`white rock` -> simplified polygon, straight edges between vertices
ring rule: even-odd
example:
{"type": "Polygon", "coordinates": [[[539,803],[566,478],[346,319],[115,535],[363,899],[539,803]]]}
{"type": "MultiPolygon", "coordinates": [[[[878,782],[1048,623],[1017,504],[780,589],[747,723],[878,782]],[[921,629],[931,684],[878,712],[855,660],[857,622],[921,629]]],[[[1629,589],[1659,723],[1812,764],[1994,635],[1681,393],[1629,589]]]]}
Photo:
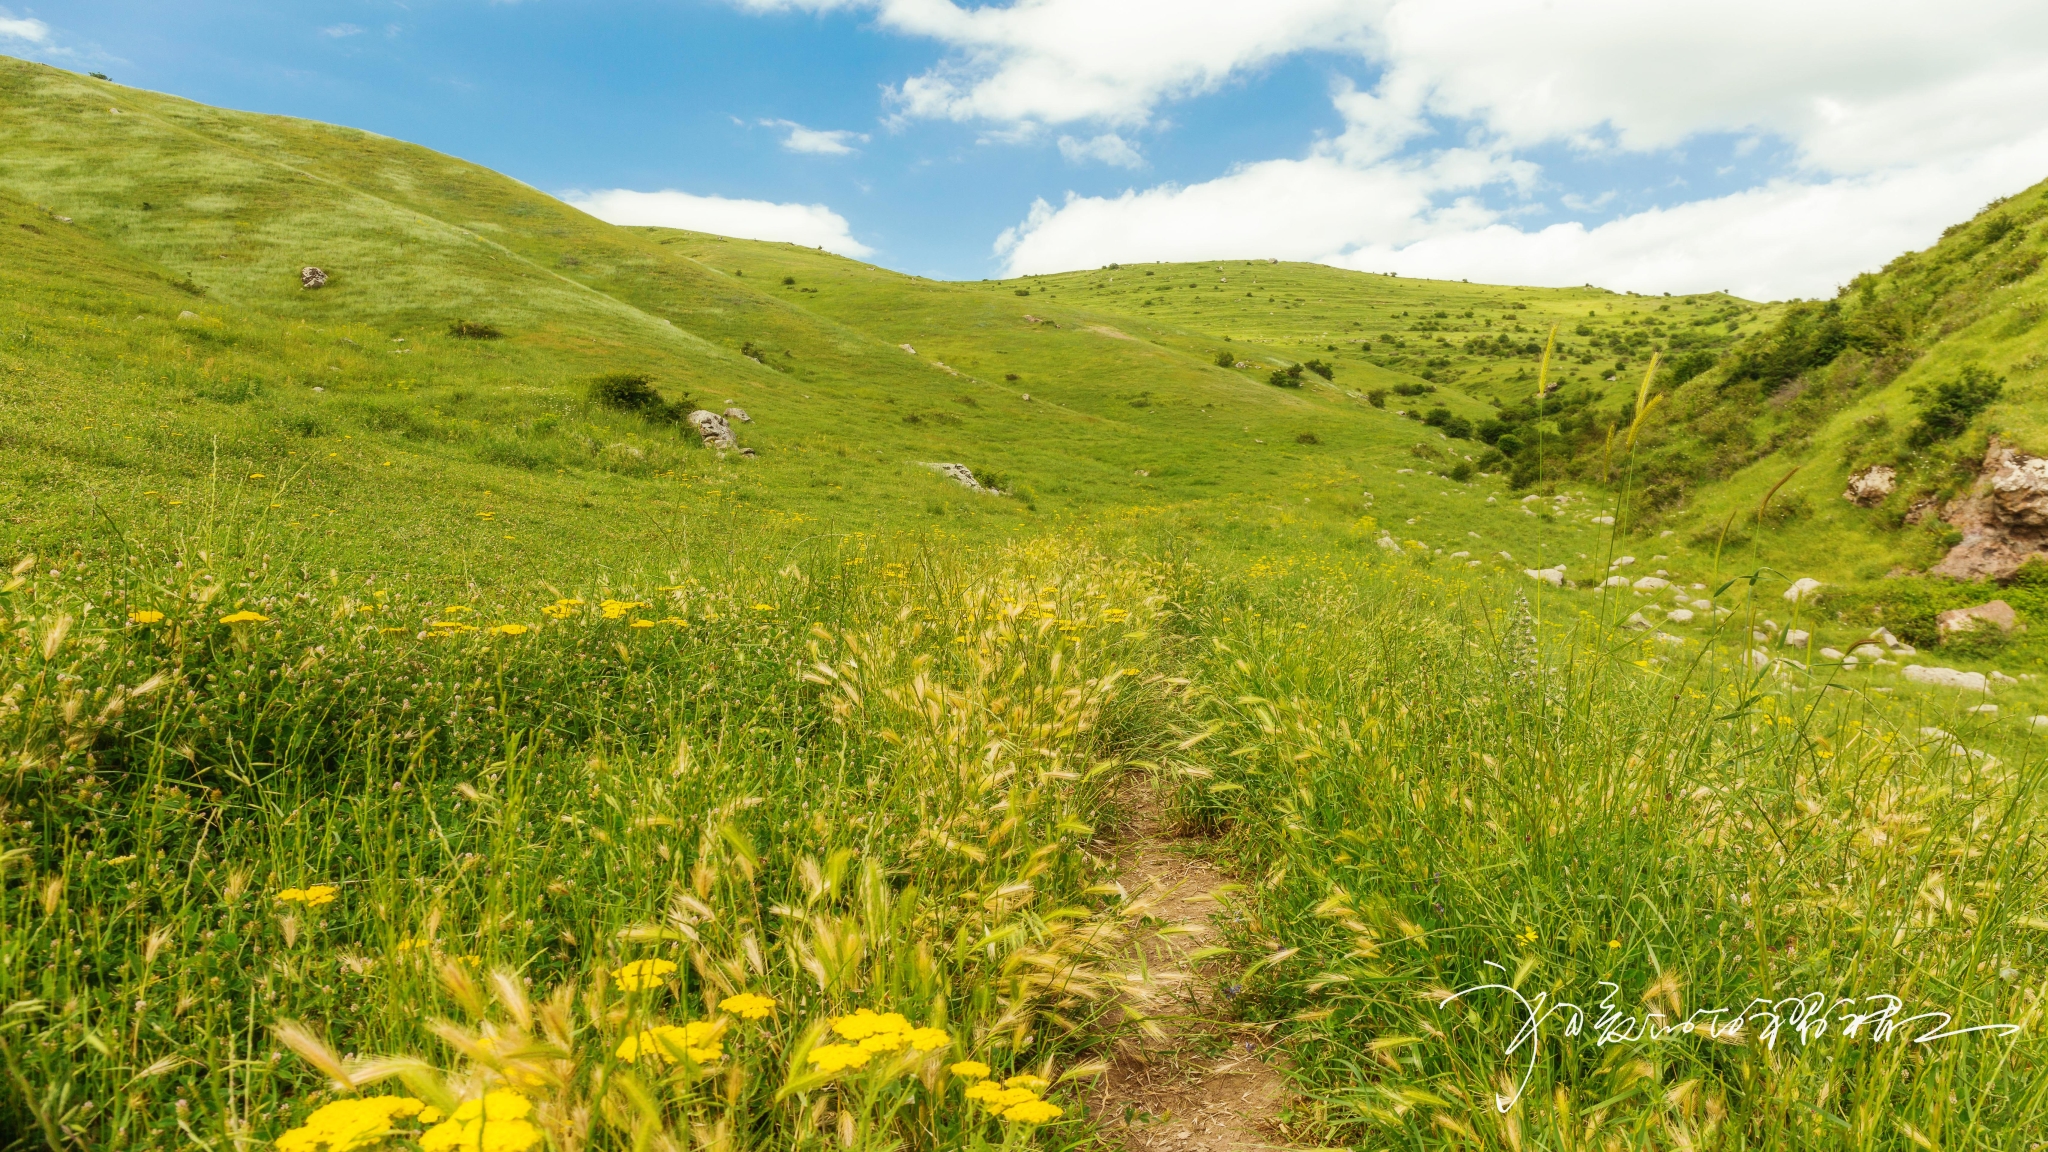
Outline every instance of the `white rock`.
{"type": "Polygon", "coordinates": [[[1607,515],[1592,517],[1590,523],[1597,525],[1608,526],[1615,524],[1615,517],[1607,515]]]}
{"type": "Polygon", "coordinates": [[[2029,719],[2028,723],[2032,727],[2037,729],[2048,728],[2048,715],[2035,715],[2029,719]]]}
{"type": "Polygon", "coordinates": [[[1759,669],[1768,667],[1771,662],[1769,655],[1761,649],[1752,649],[1745,652],[1743,659],[1745,664],[1759,669]]]}
{"type": "Polygon", "coordinates": [[[1610,568],[1618,568],[1631,565],[1636,562],[1633,556],[1624,555],[1613,560],[1610,564],[1610,568]]]}
{"type": "Polygon", "coordinates": [[[1635,581],[1632,586],[1636,591],[1649,592],[1668,587],[1669,582],[1662,578],[1654,576],[1645,576],[1635,581]]]}
{"type": "Polygon", "coordinates": [[[1396,469],[1396,474],[1411,475],[1415,473],[1415,470],[1411,468],[1396,469]]]}
{"type": "Polygon", "coordinates": [[[1510,553],[1506,551],[1497,552],[1498,557],[1503,560],[1512,563],[1514,559],[1510,553]]]}
{"type": "Polygon", "coordinates": [[[1852,647],[1851,654],[1866,659],[1880,658],[1885,654],[1883,649],[1872,643],[1864,642],[1852,647]]]}
{"type": "Polygon", "coordinates": [[[1847,668],[1854,668],[1860,663],[1859,658],[1852,655],[1842,657],[1841,660],[1842,665],[1847,668]]]}
{"type": "Polygon", "coordinates": [[[1608,577],[1601,582],[1600,586],[1605,587],[1625,587],[1629,586],[1630,582],[1629,578],[1624,575],[1617,574],[1608,577]]]}
{"type": "Polygon", "coordinates": [[[1456,559],[1464,559],[1469,557],[1469,551],[1460,550],[1450,553],[1450,557],[1456,559]]]}
{"type": "Polygon", "coordinates": [[[1003,495],[999,490],[982,485],[970,468],[962,464],[951,462],[921,462],[924,466],[931,468],[952,479],[957,483],[973,491],[995,495],[1003,495]]]}
{"type": "Polygon", "coordinates": [[[1798,602],[1814,591],[1822,586],[1821,582],[1809,577],[1802,577],[1792,583],[1784,594],[1784,599],[1791,602],[1798,602]]]}
{"type": "Polygon", "coordinates": [[[1650,621],[1639,612],[1634,612],[1624,622],[1625,627],[1637,630],[1647,630],[1653,627],[1650,621]]]}
{"type": "Polygon", "coordinates": [[[1530,578],[1548,583],[1554,586],[1562,586],[1564,578],[1564,569],[1560,567],[1541,569],[1524,569],[1524,574],[1530,578]]]}
{"type": "Polygon", "coordinates": [[[1656,635],[1655,639],[1660,643],[1677,646],[1682,646],[1688,642],[1682,637],[1668,633],[1661,632],[1656,635]]]}
{"type": "Polygon", "coordinates": [[[1690,601],[1689,605],[1693,610],[1703,612],[1712,611],[1714,607],[1711,601],[1703,599],[1695,599],[1690,601]]]}
{"type": "Polygon", "coordinates": [[[1996,715],[2000,709],[1998,704],[1987,703],[1970,707],[1965,711],[1973,714],[1996,715]]]}
{"type": "Polygon", "coordinates": [[[1752,630],[1752,640],[1756,643],[1762,645],[1766,645],[1771,642],[1772,637],[1770,633],[1762,630],[1752,630]]]}
{"type": "Polygon", "coordinates": [[[2018,681],[1998,670],[1994,670],[1988,674],[1990,678],[1993,682],[2009,683],[2017,683],[2018,681]]]}
{"type": "Polygon", "coordinates": [[[1379,547],[1386,550],[1395,551],[1399,551],[1399,542],[1389,535],[1382,535],[1376,542],[1379,547]]]}
{"type": "Polygon", "coordinates": [[[1819,650],[1819,655],[1827,659],[1838,661],[1844,659],[1844,655],[1841,651],[1831,647],[1824,647],[1819,650]]]}
{"type": "Polygon", "coordinates": [[[181,321],[196,320],[200,319],[198,314],[190,310],[181,310],[177,318],[181,321]]]}
{"type": "Polygon", "coordinates": [[[1680,608],[1669,612],[1666,617],[1667,622],[1681,624],[1690,623],[1694,618],[1694,614],[1690,609],[1680,608]]]}
{"type": "Polygon", "coordinates": [[[1961,671],[1955,669],[1912,665],[1903,668],[1901,673],[1904,678],[1913,682],[1976,692],[1989,692],[1987,677],[1980,673],[1961,671]]]}
{"type": "Polygon", "coordinates": [[[1810,633],[1805,630],[1794,629],[1787,632],[1785,638],[1786,644],[1795,647],[1805,647],[1811,638],[1810,633]]]}

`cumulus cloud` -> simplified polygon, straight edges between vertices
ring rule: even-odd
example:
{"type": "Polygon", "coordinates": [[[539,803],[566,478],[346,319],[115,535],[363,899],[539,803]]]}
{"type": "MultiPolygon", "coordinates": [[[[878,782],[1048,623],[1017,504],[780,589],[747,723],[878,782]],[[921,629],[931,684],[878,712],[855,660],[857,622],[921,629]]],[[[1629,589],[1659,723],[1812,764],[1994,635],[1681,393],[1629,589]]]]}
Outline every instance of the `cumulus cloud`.
{"type": "Polygon", "coordinates": [[[758,122],[763,126],[783,129],[787,131],[782,143],[785,150],[795,153],[825,155],[851,155],[857,151],[848,141],[868,142],[869,137],[865,134],[844,130],[822,130],[807,128],[793,121],[764,119],[758,122]]]}
{"type": "Polygon", "coordinates": [[[0,8],[0,40],[16,41],[36,46],[48,46],[51,42],[51,31],[48,25],[41,20],[25,17],[15,17],[6,8],[0,8]]]}
{"type": "Polygon", "coordinates": [[[1061,136],[1057,143],[1061,153],[1069,162],[1080,163],[1094,161],[1118,167],[1135,168],[1143,166],[1145,160],[1136,147],[1116,133],[1105,133],[1085,140],[1070,136],[1061,136]]]}
{"type": "Polygon", "coordinates": [[[868,257],[874,250],[852,238],[846,219],[822,204],[802,204],[696,195],[672,190],[653,192],[614,189],[597,191],[572,191],[561,194],[562,200],[600,219],[618,225],[666,226],[749,239],[792,242],[852,257],[868,257]]]}

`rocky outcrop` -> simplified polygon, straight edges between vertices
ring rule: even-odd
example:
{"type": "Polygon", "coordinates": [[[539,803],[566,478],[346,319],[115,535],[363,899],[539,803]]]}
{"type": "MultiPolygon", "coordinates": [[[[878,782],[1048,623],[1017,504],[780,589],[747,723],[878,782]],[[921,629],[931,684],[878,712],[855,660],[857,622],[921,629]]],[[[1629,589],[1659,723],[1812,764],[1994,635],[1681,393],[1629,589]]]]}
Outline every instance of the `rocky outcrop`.
{"type": "Polygon", "coordinates": [[[1963,539],[1929,573],[1964,580],[1985,577],[2000,579],[2011,576],[2024,562],[2037,557],[2048,561],[2048,458],[2036,457],[2004,444],[1995,435],[1991,440],[1971,493],[1948,502],[1941,517],[1963,534],[1963,539]]]}
{"type": "Polygon", "coordinates": [[[730,426],[723,417],[716,413],[700,409],[690,413],[686,420],[699,434],[704,446],[722,451],[735,450],[750,458],[756,454],[753,450],[740,448],[730,426]]]}
{"type": "Polygon", "coordinates": [[[1948,668],[1916,666],[1908,666],[1900,670],[1905,679],[1913,682],[1974,692],[1989,692],[1988,680],[1982,673],[1962,671],[1948,668]]]}
{"type": "Polygon", "coordinates": [[[1896,470],[1889,465],[1877,464],[1851,475],[1843,498],[1862,507],[1875,507],[1894,491],[1896,482],[1896,470]]]}
{"type": "Polygon", "coordinates": [[[962,486],[974,491],[994,495],[1002,495],[1001,491],[995,488],[986,486],[981,483],[970,468],[962,464],[950,462],[923,462],[925,466],[939,472],[962,486]]]}
{"type": "Polygon", "coordinates": [[[302,288],[312,290],[324,287],[328,281],[327,275],[322,269],[312,266],[306,266],[301,269],[301,275],[302,288]]]}
{"type": "Polygon", "coordinates": [[[724,412],[724,416],[728,421],[736,423],[752,423],[751,418],[744,410],[737,407],[728,407],[724,412]]]}
{"type": "Polygon", "coordinates": [[[1803,577],[1794,581],[1787,589],[1783,596],[1785,600],[1796,603],[1806,598],[1822,586],[1821,582],[1809,577],[1803,577]]]}
{"type": "Polygon", "coordinates": [[[2016,611],[2004,600],[1993,600],[1984,604],[1944,611],[1936,615],[1939,634],[1944,638],[1952,634],[1976,631],[1983,624],[1995,625],[2000,632],[2011,632],[2017,625],[2016,611]]]}

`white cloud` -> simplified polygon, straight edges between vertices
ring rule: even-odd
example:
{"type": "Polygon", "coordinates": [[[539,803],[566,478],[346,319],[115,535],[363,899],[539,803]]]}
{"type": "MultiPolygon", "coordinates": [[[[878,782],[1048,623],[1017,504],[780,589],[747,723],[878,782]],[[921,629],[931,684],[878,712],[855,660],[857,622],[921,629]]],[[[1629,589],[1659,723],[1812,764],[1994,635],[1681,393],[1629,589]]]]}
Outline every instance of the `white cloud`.
{"type": "Polygon", "coordinates": [[[1061,153],[1069,162],[1079,163],[1094,161],[1118,167],[1133,168],[1143,167],[1144,158],[1133,145],[1116,133],[1106,133],[1085,140],[1070,136],[1061,136],[1057,143],[1061,153]]]}
{"type": "Polygon", "coordinates": [[[365,30],[359,26],[348,23],[340,23],[320,29],[321,35],[337,39],[349,37],[361,34],[365,30]]]}
{"type": "Polygon", "coordinates": [[[51,42],[50,27],[41,20],[25,17],[13,17],[6,8],[0,8],[0,40],[22,41],[32,45],[45,46],[51,42]]]}
{"type": "Polygon", "coordinates": [[[565,202],[612,224],[664,226],[750,239],[793,242],[856,258],[871,255],[874,250],[852,238],[846,219],[821,204],[801,204],[695,195],[671,190],[649,192],[616,189],[596,191],[569,191],[560,196],[565,202]]]}
{"type": "Polygon", "coordinates": [[[808,128],[789,120],[764,120],[758,122],[763,126],[787,129],[783,142],[784,149],[794,153],[826,155],[849,155],[855,152],[849,141],[867,142],[870,138],[865,134],[844,130],[820,130],[808,128]]]}

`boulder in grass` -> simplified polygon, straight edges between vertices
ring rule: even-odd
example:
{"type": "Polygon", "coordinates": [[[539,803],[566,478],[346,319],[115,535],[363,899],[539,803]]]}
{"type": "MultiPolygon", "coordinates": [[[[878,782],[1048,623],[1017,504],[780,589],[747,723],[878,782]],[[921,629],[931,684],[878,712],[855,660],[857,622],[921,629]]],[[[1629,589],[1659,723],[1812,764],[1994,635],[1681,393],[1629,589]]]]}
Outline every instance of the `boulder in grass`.
{"type": "Polygon", "coordinates": [[[1890,465],[1877,464],[1851,475],[1843,498],[1862,507],[1873,507],[1879,504],[1894,491],[1896,482],[1896,470],[1890,465]]]}
{"type": "Polygon", "coordinates": [[[303,289],[312,290],[324,287],[328,281],[328,276],[322,269],[314,266],[306,266],[301,269],[300,275],[303,289]]]}
{"type": "Polygon", "coordinates": [[[1802,577],[1792,583],[1784,594],[1784,599],[1791,602],[1797,602],[1804,599],[1822,586],[1821,582],[1809,577],[1802,577]]]}
{"type": "Polygon", "coordinates": [[[2010,632],[2018,625],[2015,610],[2003,600],[1993,600],[1983,604],[1941,612],[1937,616],[1938,631],[1944,638],[1952,634],[1973,632],[1987,624],[1996,626],[2000,632],[2010,632]]]}
{"type": "Polygon", "coordinates": [[[1792,629],[1786,633],[1785,642],[1788,646],[1805,648],[1810,639],[1810,633],[1800,629],[1792,629]]]}
{"type": "Polygon", "coordinates": [[[1668,623],[1685,624],[1692,622],[1695,617],[1693,610],[1682,608],[1671,610],[1665,618],[1668,623]]]}
{"type": "Polygon", "coordinates": [[[976,492],[995,495],[1002,495],[1000,490],[982,484],[971,468],[962,464],[951,462],[926,462],[924,466],[934,469],[964,487],[976,492]]]}
{"type": "Polygon", "coordinates": [[[738,448],[736,438],[726,420],[717,413],[699,409],[690,413],[686,420],[699,434],[703,444],[707,447],[723,450],[734,450],[738,448]]]}
{"type": "Polygon", "coordinates": [[[724,416],[728,421],[736,423],[752,423],[751,418],[744,410],[737,407],[728,407],[724,412],[724,416]]]}
{"type": "Polygon", "coordinates": [[[1541,569],[1524,569],[1524,574],[1530,578],[1556,586],[1563,586],[1565,570],[1561,567],[1541,569]]]}
{"type": "Polygon", "coordinates": [[[1660,590],[1669,586],[1669,581],[1655,576],[1646,576],[1636,580],[1632,586],[1635,591],[1647,592],[1660,590]]]}
{"type": "Polygon", "coordinates": [[[1901,670],[1901,676],[1910,681],[1933,686],[1954,688],[1965,691],[1989,692],[1988,679],[1981,673],[1964,671],[1947,668],[1910,665],[1901,670]]]}

